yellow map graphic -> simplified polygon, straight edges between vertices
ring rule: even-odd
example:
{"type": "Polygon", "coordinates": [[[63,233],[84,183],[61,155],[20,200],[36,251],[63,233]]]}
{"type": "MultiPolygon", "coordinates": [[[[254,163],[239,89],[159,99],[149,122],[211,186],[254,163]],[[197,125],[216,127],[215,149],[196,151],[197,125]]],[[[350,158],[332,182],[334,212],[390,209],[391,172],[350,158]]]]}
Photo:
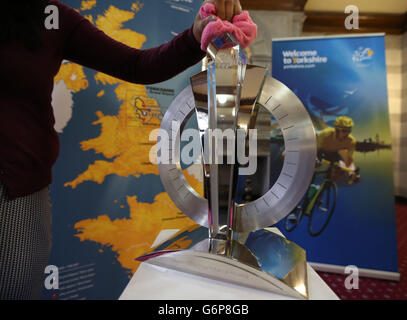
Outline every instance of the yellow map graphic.
{"type": "Polygon", "coordinates": [[[97,4],[97,0],[83,0],[81,4],[81,9],[79,10],[84,11],[89,10],[93,8],[97,4]]]}
{"type": "MultiPolygon", "coordinates": [[[[96,154],[101,154],[108,160],[99,160],[89,165],[86,171],[79,173],[75,179],[65,183],[65,187],[77,188],[80,184],[86,181],[91,181],[101,184],[109,174],[124,177],[145,175],[150,174],[158,175],[158,167],[150,163],[149,156],[150,150],[156,142],[148,140],[152,130],[159,128],[160,124],[159,117],[152,116],[148,117],[142,112],[145,108],[150,109],[159,108],[158,101],[148,96],[145,86],[126,82],[98,72],[95,76],[95,82],[104,85],[117,85],[114,91],[117,99],[120,104],[118,114],[113,116],[104,114],[100,111],[96,112],[97,120],[91,124],[100,126],[101,132],[98,137],[81,142],[80,146],[83,151],[93,150],[96,154]]],[[[136,196],[127,196],[127,203],[130,209],[129,218],[112,220],[107,214],[101,214],[98,218],[79,221],[74,226],[78,233],[75,235],[82,241],[93,241],[110,248],[117,254],[117,258],[122,267],[134,273],[139,265],[135,258],[148,251],[160,231],[166,229],[182,229],[195,223],[179,212],[166,193],[156,195],[153,204],[138,202],[136,196]]],[[[128,29],[123,29],[123,23],[134,18],[135,13],[142,9],[142,4],[138,1],[132,5],[133,12],[119,9],[114,6],[110,6],[103,15],[99,15],[94,24],[109,36],[134,48],[141,48],[146,39],[144,35],[128,29]]],[[[67,87],[77,92],[87,88],[88,82],[81,66],[70,63],[65,63],[56,77],[55,82],[62,80],[66,83],[67,87]]],[[[185,171],[184,175],[193,188],[202,194],[202,183],[192,175],[185,171]]],[[[81,10],[87,10],[96,5],[96,1],[83,1],[81,10]]],[[[101,97],[105,94],[105,90],[100,90],[96,97],[101,97]]]]}
{"type": "Polygon", "coordinates": [[[87,89],[89,84],[85,74],[84,75],[83,67],[79,65],[72,63],[63,63],[60,68],[59,72],[54,79],[54,82],[57,83],[62,80],[66,83],[67,88],[76,92],[87,89]]]}
{"type": "Polygon", "coordinates": [[[127,202],[130,208],[130,215],[129,219],[118,219],[112,220],[106,215],[102,215],[95,219],[90,219],[81,221],[75,224],[75,228],[78,232],[77,237],[82,241],[88,240],[96,242],[109,247],[117,254],[117,259],[122,266],[134,273],[140,264],[134,259],[148,251],[161,230],[168,229],[181,229],[195,224],[179,212],[166,193],[162,193],[156,196],[152,204],[138,202],[136,196],[133,197],[127,196],[127,202]]]}

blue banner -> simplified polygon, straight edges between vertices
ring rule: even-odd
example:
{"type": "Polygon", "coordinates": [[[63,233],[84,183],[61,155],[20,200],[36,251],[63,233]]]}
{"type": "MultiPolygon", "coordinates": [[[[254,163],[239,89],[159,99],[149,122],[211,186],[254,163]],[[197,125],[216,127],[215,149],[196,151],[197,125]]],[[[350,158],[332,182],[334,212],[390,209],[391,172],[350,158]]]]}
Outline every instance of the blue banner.
{"type": "Polygon", "coordinates": [[[389,124],[384,35],[377,34],[363,36],[283,39],[272,41],[272,75],[294,91],[307,109],[312,119],[316,130],[318,145],[318,159],[314,178],[308,191],[299,205],[289,216],[278,224],[279,229],[290,239],[306,249],[308,261],[319,264],[321,269],[342,271],[345,266],[353,265],[363,270],[360,274],[396,279],[398,275],[398,263],[390,128],[389,124]]]}

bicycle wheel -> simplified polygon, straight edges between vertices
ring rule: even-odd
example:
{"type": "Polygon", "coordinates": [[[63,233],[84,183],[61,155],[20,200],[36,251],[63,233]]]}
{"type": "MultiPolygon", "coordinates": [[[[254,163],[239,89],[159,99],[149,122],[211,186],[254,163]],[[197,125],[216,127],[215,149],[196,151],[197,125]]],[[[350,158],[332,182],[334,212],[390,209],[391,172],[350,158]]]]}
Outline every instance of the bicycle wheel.
{"type": "Polygon", "coordinates": [[[323,189],[318,195],[315,203],[311,213],[309,219],[308,229],[311,236],[318,236],[324,231],[328,224],[331,218],[335,208],[337,196],[337,187],[334,182],[328,181],[323,185],[323,189]]]}
{"type": "Polygon", "coordinates": [[[292,231],[297,227],[301,220],[302,216],[302,208],[299,206],[295,208],[285,219],[284,225],[287,232],[291,232],[292,231]]]}

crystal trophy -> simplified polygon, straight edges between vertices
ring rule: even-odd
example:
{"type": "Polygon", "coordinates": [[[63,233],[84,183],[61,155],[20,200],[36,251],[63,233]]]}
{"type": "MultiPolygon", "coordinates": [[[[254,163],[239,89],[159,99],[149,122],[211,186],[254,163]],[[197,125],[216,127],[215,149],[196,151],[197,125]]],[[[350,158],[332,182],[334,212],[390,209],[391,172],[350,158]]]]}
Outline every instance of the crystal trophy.
{"type": "Polygon", "coordinates": [[[182,230],[137,259],[155,265],[214,279],[304,299],[308,298],[308,285],[306,255],[302,248],[268,228],[287,216],[301,200],[312,178],[316,155],[316,138],[312,122],[305,108],[295,94],[283,84],[270,76],[265,68],[248,64],[246,55],[231,34],[227,34],[214,38],[208,48],[208,69],[191,78],[191,84],[176,97],[164,116],[161,127],[170,146],[167,156],[160,155],[159,170],[162,183],[172,200],[181,211],[199,225],[182,230]],[[199,144],[203,174],[204,197],[197,193],[188,183],[182,172],[181,153],[181,133],[186,130],[188,119],[196,115],[197,130],[194,138],[199,144]],[[284,146],[281,172],[274,182],[270,181],[271,162],[270,155],[272,116],[279,125],[284,146]]]}

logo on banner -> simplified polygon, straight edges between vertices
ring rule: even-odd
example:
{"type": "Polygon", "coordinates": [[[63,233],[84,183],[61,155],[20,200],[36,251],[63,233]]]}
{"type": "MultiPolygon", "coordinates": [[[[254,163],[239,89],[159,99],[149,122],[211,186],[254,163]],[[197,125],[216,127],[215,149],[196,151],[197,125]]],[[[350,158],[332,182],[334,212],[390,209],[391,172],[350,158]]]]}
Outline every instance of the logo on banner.
{"type": "Polygon", "coordinates": [[[358,49],[354,51],[354,53],[352,57],[353,62],[356,63],[357,66],[366,66],[370,65],[372,59],[374,55],[374,51],[371,48],[367,47],[359,47],[358,49]]]}
{"type": "Polygon", "coordinates": [[[317,50],[307,50],[303,51],[291,50],[287,50],[283,51],[282,50],[283,58],[284,69],[310,68],[315,68],[317,64],[325,64],[328,62],[328,58],[324,56],[320,56],[317,50]]]}

